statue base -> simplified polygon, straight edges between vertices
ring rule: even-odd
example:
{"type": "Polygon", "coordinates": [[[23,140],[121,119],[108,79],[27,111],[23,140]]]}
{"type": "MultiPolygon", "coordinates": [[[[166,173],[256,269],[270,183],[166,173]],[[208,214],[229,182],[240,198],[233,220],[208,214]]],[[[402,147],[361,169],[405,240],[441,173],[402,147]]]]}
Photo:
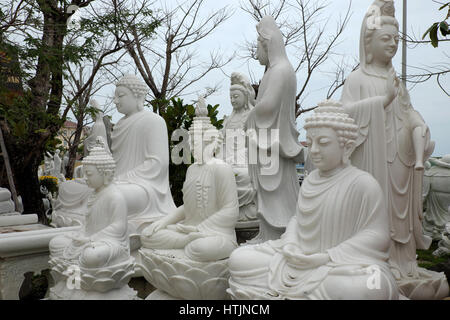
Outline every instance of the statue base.
{"type": "Polygon", "coordinates": [[[412,300],[441,300],[449,295],[449,285],[446,277],[443,272],[437,272],[418,267],[419,277],[412,277],[397,279],[397,284],[402,295],[412,300]]]}
{"type": "Polygon", "coordinates": [[[179,299],[174,297],[161,290],[157,289],[154,291],[149,295],[147,297],[145,300],[181,300],[179,299]]]}
{"type": "Polygon", "coordinates": [[[115,289],[105,292],[90,291],[86,291],[82,289],[75,289],[77,288],[70,289],[67,285],[66,281],[59,281],[54,287],[50,288],[48,299],[51,300],[140,300],[137,296],[137,292],[133,289],[126,285],[119,289],[115,289]]]}
{"type": "MultiPolygon", "coordinates": [[[[156,288],[175,299],[198,300],[229,300],[227,292],[229,275],[228,266],[228,259],[210,262],[199,262],[188,259],[184,254],[184,249],[159,250],[141,248],[139,251],[141,258],[140,266],[145,279],[156,288]]],[[[155,293],[155,297],[160,293],[155,293]]],[[[150,297],[147,299],[155,299],[150,297]]]]}

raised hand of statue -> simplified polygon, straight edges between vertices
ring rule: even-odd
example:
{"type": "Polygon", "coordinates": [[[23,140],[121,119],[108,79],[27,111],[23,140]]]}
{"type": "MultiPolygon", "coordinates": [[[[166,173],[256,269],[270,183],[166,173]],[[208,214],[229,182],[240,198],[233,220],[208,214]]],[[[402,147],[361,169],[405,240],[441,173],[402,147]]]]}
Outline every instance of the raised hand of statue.
{"type": "Polygon", "coordinates": [[[391,104],[391,103],[395,98],[398,94],[399,91],[400,81],[396,75],[395,70],[391,68],[388,73],[388,75],[386,83],[386,95],[383,102],[384,108],[391,104]]]}

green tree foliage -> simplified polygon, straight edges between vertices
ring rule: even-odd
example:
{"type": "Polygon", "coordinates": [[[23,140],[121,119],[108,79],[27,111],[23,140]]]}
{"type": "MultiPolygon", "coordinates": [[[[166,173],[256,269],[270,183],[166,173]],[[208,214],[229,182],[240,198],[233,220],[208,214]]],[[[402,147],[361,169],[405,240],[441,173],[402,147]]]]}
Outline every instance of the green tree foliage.
{"type": "MultiPolygon", "coordinates": [[[[0,30],[1,74],[3,78],[0,82],[0,124],[11,161],[16,187],[23,200],[25,213],[38,213],[44,223],[45,219],[37,175],[37,170],[46,151],[53,151],[57,143],[55,137],[63,124],[71,107],[89,86],[95,77],[97,72],[105,63],[105,57],[120,51],[129,44],[120,37],[121,30],[115,29],[118,12],[117,7],[93,10],[89,16],[81,19],[78,28],[69,28],[68,23],[75,10],[69,10],[70,5],[85,8],[94,3],[105,4],[106,2],[90,0],[31,0],[4,2],[0,4],[0,30]],[[95,60],[96,64],[92,66],[91,76],[65,105],[62,100],[67,64],[79,64],[86,59],[95,60]]],[[[141,29],[150,36],[159,23],[151,17],[151,10],[140,11],[143,23],[141,29]]],[[[135,15],[126,9],[120,11],[120,15],[135,15]]],[[[7,185],[5,174],[0,179],[1,185],[7,185]]],[[[130,17],[135,24],[141,23],[130,17]]]]}
{"type": "Polygon", "coordinates": [[[439,10],[443,10],[444,9],[448,10],[445,19],[442,21],[433,23],[433,24],[424,34],[422,38],[423,40],[428,35],[431,41],[432,46],[436,48],[439,44],[439,32],[444,37],[445,37],[450,34],[450,32],[449,25],[447,21],[450,17],[450,2],[443,4],[439,9],[439,10]]]}

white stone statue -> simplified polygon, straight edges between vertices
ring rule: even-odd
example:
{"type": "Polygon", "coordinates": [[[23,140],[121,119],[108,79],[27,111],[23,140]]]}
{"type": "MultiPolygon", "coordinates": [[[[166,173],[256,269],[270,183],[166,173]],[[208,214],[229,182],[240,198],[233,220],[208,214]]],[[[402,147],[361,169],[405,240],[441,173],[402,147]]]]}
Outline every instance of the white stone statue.
{"type": "MultiPolygon", "coordinates": [[[[139,235],[147,225],[171,212],[176,208],[173,202],[168,178],[169,154],[167,128],[163,118],[149,110],[145,109],[143,104],[149,87],[134,75],[126,75],[117,82],[114,101],[118,111],[124,115],[114,127],[112,135],[112,146],[111,151],[116,164],[114,182],[126,200],[130,235],[139,235]]],[[[57,207],[54,213],[54,220],[59,227],[81,223],[86,211],[87,198],[92,192],[81,179],[63,183],[60,187],[57,207]]]]}
{"type": "Polygon", "coordinates": [[[429,162],[432,166],[424,172],[424,178],[423,191],[425,212],[424,213],[423,225],[424,233],[436,240],[440,240],[445,228],[446,223],[450,222],[450,215],[447,208],[450,206],[450,154],[444,156],[440,159],[430,158],[429,162]]]}
{"type": "Polygon", "coordinates": [[[448,285],[443,273],[439,274],[418,267],[416,259],[416,248],[427,249],[431,243],[431,239],[422,234],[422,194],[423,163],[431,154],[434,148],[434,142],[430,141],[429,130],[418,113],[413,110],[407,89],[396,78],[392,65],[392,59],[397,51],[399,38],[398,31],[398,23],[394,15],[395,10],[392,1],[376,0],[370,8],[362,23],[360,43],[360,67],[349,75],[345,83],[341,100],[350,116],[354,118],[359,128],[359,133],[356,143],[356,148],[352,156],[353,165],[372,174],[379,183],[384,193],[390,218],[391,236],[390,263],[402,294],[412,299],[441,298],[448,294],[448,285]]]}
{"type": "MultiPolygon", "coordinates": [[[[441,235],[441,239],[438,243],[438,247],[433,253],[433,255],[438,256],[450,255],[450,222],[448,222],[445,226],[444,230],[441,235]]],[[[450,205],[448,208],[448,213],[450,216],[450,205]]]]}
{"type": "Polygon", "coordinates": [[[229,259],[230,277],[230,293],[234,299],[395,299],[399,298],[397,286],[388,266],[389,235],[389,219],[384,203],[383,193],[377,181],[369,174],[352,166],[348,158],[354,149],[357,127],[338,102],[326,101],[320,105],[309,118],[305,119],[306,138],[311,159],[317,169],[311,172],[304,180],[298,196],[298,206],[295,214],[291,219],[284,234],[277,240],[268,241],[261,244],[243,246],[233,252],[229,259]]]}
{"type": "Polygon", "coordinates": [[[69,153],[68,151],[66,152],[65,153],[63,157],[62,166],[62,173],[64,177],[66,174],[67,166],[69,163],[69,153]]]}
{"type": "Polygon", "coordinates": [[[133,274],[135,265],[134,258],[130,256],[130,249],[127,228],[127,210],[126,201],[118,187],[112,183],[115,167],[115,161],[107,150],[103,139],[99,139],[97,145],[92,148],[88,156],[83,159],[87,185],[94,190],[89,199],[86,220],[80,232],[73,232],[55,237],[49,242],[50,256],[50,264],[55,282],[55,286],[50,289],[49,299],[136,299],[136,292],[126,285],[133,274]],[[68,288],[68,282],[75,287],[68,288]],[[75,277],[70,282],[69,276],[75,277]]]}
{"type": "MultiPolygon", "coordinates": [[[[200,116],[197,108],[196,117],[189,131],[195,162],[188,168],[183,188],[183,205],[177,208],[163,218],[155,222],[143,230],[141,237],[142,247],[140,253],[144,275],[149,282],[161,291],[175,298],[186,299],[223,299],[227,297],[226,293],[228,272],[227,263],[229,255],[237,246],[235,228],[239,213],[237,193],[233,170],[230,165],[214,156],[215,152],[221,147],[220,132],[204,116],[200,116]]],[[[155,295],[150,296],[154,299],[155,295]]]]}
{"type": "MultiPolygon", "coordinates": [[[[84,155],[86,156],[91,148],[96,144],[96,138],[101,135],[105,141],[108,141],[108,137],[105,125],[103,119],[103,113],[100,109],[99,103],[95,99],[91,99],[91,106],[97,109],[95,117],[95,122],[90,131],[89,136],[85,139],[83,144],[84,146],[84,155]]],[[[107,145],[108,150],[109,152],[109,145],[107,145]]]]}
{"type": "Polygon", "coordinates": [[[3,214],[11,213],[15,212],[15,206],[14,202],[11,197],[11,192],[6,188],[4,188],[0,187],[0,215],[3,214]]]}
{"type": "Polygon", "coordinates": [[[58,149],[56,149],[54,154],[53,157],[53,167],[51,172],[51,176],[53,176],[57,178],[58,180],[58,182],[64,182],[65,180],[65,178],[63,174],[62,173],[62,160],[60,156],[60,152],[62,152],[58,149]]]}
{"type": "Polygon", "coordinates": [[[48,176],[49,176],[53,174],[54,167],[54,163],[53,158],[49,152],[47,152],[44,156],[44,166],[43,175],[48,176]]]}
{"type": "Polygon", "coordinates": [[[303,148],[298,140],[298,133],[295,122],[296,84],[296,77],[292,66],[287,57],[282,35],[273,18],[265,15],[257,25],[258,37],[258,45],[257,54],[259,62],[267,68],[259,87],[255,106],[249,113],[246,124],[247,131],[252,133],[249,138],[249,149],[258,148],[258,158],[255,164],[251,162],[255,161],[249,157],[249,174],[257,194],[257,210],[260,221],[259,228],[259,234],[251,242],[256,242],[279,238],[295,211],[299,185],[296,170],[296,164],[303,161],[303,148]],[[271,154],[271,162],[267,165],[260,159],[263,154],[271,154]]]}
{"type": "Polygon", "coordinates": [[[248,152],[246,144],[246,133],[244,128],[249,113],[254,106],[255,102],[255,92],[250,82],[246,76],[234,71],[231,75],[230,98],[233,109],[231,115],[224,120],[222,132],[224,139],[224,149],[223,159],[232,166],[235,177],[237,188],[239,204],[239,216],[238,225],[249,226],[258,225],[256,217],[256,205],[255,201],[256,193],[252,185],[250,177],[248,173],[248,152]],[[252,221],[253,225],[249,225],[252,221]]]}

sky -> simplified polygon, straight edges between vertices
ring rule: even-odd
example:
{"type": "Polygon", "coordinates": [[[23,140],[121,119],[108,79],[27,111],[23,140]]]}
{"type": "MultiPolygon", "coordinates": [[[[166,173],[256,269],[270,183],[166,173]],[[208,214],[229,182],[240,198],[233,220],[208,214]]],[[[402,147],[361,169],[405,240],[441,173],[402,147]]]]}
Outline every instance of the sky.
{"type": "MultiPolygon", "coordinates": [[[[226,5],[235,9],[234,14],[208,38],[198,43],[199,58],[208,58],[210,50],[220,50],[225,56],[234,55],[233,61],[222,69],[211,72],[195,85],[191,90],[204,93],[204,88],[214,83],[219,83],[220,91],[208,97],[206,102],[213,105],[219,104],[219,117],[230,114],[232,109],[229,99],[230,74],[234,71],[238,71],[258,80],[262,78],[264,69],[257,61],[239,58],[241,46],[248,40],[256,39],[256,21],[240,8],[240,0],[228,0],[216,1],[210,0],[205,3],[202,13],[212,12],[226,5]]],[[[407,84],[410,94],[413,107],[418,110],[430,128],[432,140],[437,141],[433,156],[440,156],[450,153],[450,98],[438,86],[433,78],[423,83],[417,84],[407,84]]],[[[349,60],[359,60],[359,38],[361,23],[367,9],[372,4],[372,0],[352,0],[350,20],[340,39],[340,42],[333,51],[349,60]]],[[[442,11],[438,11],[439,5],[431,0],[409,0],[407,9],[408,17],[407,23],[408,35],[412,32],[419,37],[425,32],[432,23],[443,19],[446,14],[442,11]]],[[[448,61],[444,53],[450,53],[450,45],[446,43],[441,43],[438,48],[433,48],[430,44],[422,45],[407,50],[407,57],[408,73],[419,73],[414,67],[424,67],[448,61]]],[[[304,106],[312,106],[325,99],[329,84],[332,80],[328,74],[334,70],[334,64],[330,59],[313,76],[307,90],[307,95],[304,101],[304,106]]],[[[345,0],[330,1],[324,13],[324,17],[329,17],[328,26],[331,33],[335,30],[335,26],[340,17],[345,14],[349,1],[345,0]]],[[[393,60],[393,65],[399,75],[401,72],[401,44],[397,53],[393,60]]],[[[401,27],[402,23],[402,1],[395,0],[396,15],[401,27]]],[[[304,114],[297,119],[297,124],[300,134],[300,140],[304,140],[305,133],[302,129],[304,114]]],[[[441,82],[445,87],[450,88],[450,76],[446,75],[441,82]]],[[[188,96],[183,97],[187,103],[197,99],[196,93],[188,96]]],[[[299,72],[297,76],[297,82],[301,83],[306,75],[299,72]]],[[[115,88],[112,86],[105,89],[108,95],[112,96],[115,88]]],[[[122,116],[116,112],[113,116],[113,122],[117,122],[122,116]]],[[[339,101],[341,93],[339,89],[332,98],[339,101]]],[[[288,51],[288,58],[295,53],[288,51]]],[[[98,98],[100,104],[103,98],[98,98]]],[[[337,55],[334,60],[338,59],[337,55]]]]}

